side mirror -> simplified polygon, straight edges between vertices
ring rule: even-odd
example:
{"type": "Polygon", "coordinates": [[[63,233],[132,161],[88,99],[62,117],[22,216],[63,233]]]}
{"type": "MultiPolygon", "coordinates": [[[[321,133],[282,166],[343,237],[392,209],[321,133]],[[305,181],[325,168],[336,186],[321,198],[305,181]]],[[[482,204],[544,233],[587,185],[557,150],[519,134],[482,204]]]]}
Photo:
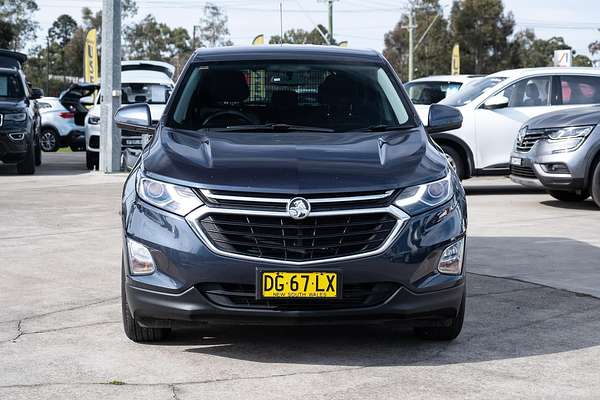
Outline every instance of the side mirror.
{"type": "Polygon", "coordinates": [[[144,103],[139,103],[137,104],[126,105],[119,108],[115,115],[115,122],[118,128],[141,133],[154,133],[156,129],[152,125],[151,113],[148,105],[144,103]]]}
{"type": "Polygon", "coordinates": [[[32,88],[31,91],[31,98],[35,100],[40,99],[40,98],[44,97],[44,93],[42,89],[38,88],[32,88]]]}
{"type": "Polygon", "coordinates": [[[463,119],[461,112],[455,108],[439,104],[432,104],[429,109],[428,120],[428,125],[426,129],[428,133],[436,133],[461,128],[463,119]]]}
{"type": "Polygon", "coordinates": [[[484,102],[483,107],[484,108],[490,110],[503,108],[508,107],[509,102],[508,98],[502,95],[496,95],[490,98],[489,98],[484,102]]]}

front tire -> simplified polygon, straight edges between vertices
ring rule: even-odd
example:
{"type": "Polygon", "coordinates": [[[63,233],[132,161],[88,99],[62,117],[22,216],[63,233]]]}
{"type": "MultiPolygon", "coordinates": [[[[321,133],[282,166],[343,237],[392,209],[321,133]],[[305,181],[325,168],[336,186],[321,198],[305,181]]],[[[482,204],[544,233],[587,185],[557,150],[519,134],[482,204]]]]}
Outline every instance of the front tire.
{"type": "Polygon", "coordinates": [[[440,145],[450,165],[456,172],[458,176],[461,180],[466,178],[466,164],[459,152],[452,147],[447,145],[440,145]]]}
{"type": "Polygon", "coordinates": [[[548,194],[554,198],[560,201],[569,202],[580,202],[585,200],[589,197],[590,193],[586,191],[576,192],[568,191],[554,190],[548,190],[548,194]]]}
{"type": "Polygon", "coordinates": [[[60,147],[60,137],[57,131],[51,128],[46,127],[42,129],[40,136],[40,145],[42,150],[46,152],[56,152],[60,147]]]}
{"type": "Polygon", "coordinates": [[[35,172],[36,159],[35,154],[35,145],[32,143],[28,148],[25,158],[21,162],[17,163],[17,173],[24,175],[33,175],[35,172]]]}
{"type": "Polygon", "coordinates": [[[450,341],[456,339],[459,335],[462,329],[465,315],[466,291],[464,292],[458,314],[452,319],[450,326],[430,327],[419,327],[414,329],[415,335],[422,339],[438,341],[450,341]]]}
{"type": "Polygon", "coordinates": [[[150,342],[156,342],[164,340],[170,333],[171,329],[167,328],[147,328],[140,325],[139,324],[132,315],[127,302],[125,286],[125,274],[123,268],[122,273],[121,297],[122,301],[122,312],[124,332],[129,339],[137,343],[150,342]]]}
{"type": "Polygon", "coordinates": [[[92,170],[96,169],[96,171],[99,167],[99,153],[88,151],[86,151],[86,166],[88,170],[92,170]]]}
{"type": "Polygon", "coordinates": [[[591,189],[591,194],[594,201],[599,208],[600,206],[600,163],[599,161],[596,165],[594,172],[592,176],[591,189]]]}

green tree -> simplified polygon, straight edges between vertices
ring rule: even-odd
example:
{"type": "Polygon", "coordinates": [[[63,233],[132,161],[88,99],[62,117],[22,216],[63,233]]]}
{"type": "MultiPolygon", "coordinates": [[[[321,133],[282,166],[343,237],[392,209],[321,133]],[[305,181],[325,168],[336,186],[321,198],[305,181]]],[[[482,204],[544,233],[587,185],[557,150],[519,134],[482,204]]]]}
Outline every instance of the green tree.
{"type": "MultiPolygon", "coordinates": [[[[416,49],[414,55],[414,76],[418,77],[439,74],[448,74],[450,70],[452,44],[448,30],[448,22],[443,16],[443,11],[438,0],[419,0],[414,2],[414,21],[417,26],[415,30],[415,45],[429,27],[428,32],[416,49]]],[[[408,23],[408,14],[403,13],[395,27],[384,36],[385,47],[383,54],[402,78],[407,80],[408,68],[408,58],[409,36],[406,27],[408,23]]]]}
{"type": "Polygon", "coordinates": [[[208,47],[229,46],[234,45],[229,38],[229,31],[227,27],[228,18],[224,10],[218,6],[212,3],[206,3],[203,10],[203,16],[200,20],[200,42],[208,47]]]}
{"type": "MultiPolygon", "coordinates": [[[[324,26],[319,24],[319,26],[310,31],[308,31],[301,29],[291,29],[283,33],[283,40],[279,34],[270,37],[269,44],[275,44],[283,43],[286,44],[303,44],[324,45],[328,43],[323,36],[327,37],[329,31],[324,26]]],[[[334,40],[334,44],[336,44],[334,40]]]]}
{"type": "Polygon", "coordinates": [[[64,75],[71,75],[73,72],[66,68],[65,61],[66,46],[69,44],[75,33],[78,27],[77,23],[70,15],[62,14],[53,23],[48,32],[49,39],[53,44],[58,45],[58,52],[60,56],[60,73],[64,75]]]}
{"type": "Polygon", "coordinates": [[[505,14],[502,0],[454,0],[451,11],[450,24],[453,41],[459,43],[461,50],[461,72],[470,73],[491,73],[511,66],[514,62],[514,49],[509,39],[513,33],[515,22],[512,12],[505,14]]]}
{"type": "Polygon", "coordinates": [[[38,10],[38,6],[35,0],[0,0],[0,42],[7,45],[6,47],[16,50],[21,50],[27,42],[33,41],[36,37],[36,32],[39,25],[33,18],[33,13],[38,10]]]}

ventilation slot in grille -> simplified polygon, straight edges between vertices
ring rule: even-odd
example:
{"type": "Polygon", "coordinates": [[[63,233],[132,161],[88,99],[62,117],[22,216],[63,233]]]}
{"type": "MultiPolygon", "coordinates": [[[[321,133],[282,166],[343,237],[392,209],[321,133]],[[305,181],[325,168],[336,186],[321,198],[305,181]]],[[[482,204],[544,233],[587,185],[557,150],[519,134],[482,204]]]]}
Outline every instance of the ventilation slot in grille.
{"type": "Polygon", "coordinates": [[[538,141],[544,137],[544,133],[540,131],[532,131],[534,132],[528,133],[519,140],[517,140],[516,150],[520,152],[529,152],[534,145],[538,141]]]}
{"type": "Polygon", "coordinates": [[[202,230],[216,248],[228,253],[274,260],[301,262],[357,255],[375,250],[381,247],[395,227],[398,220],[387,212],[373,213],[309,217],[303,220],[295,220],[288,217],[228,214],[215,213],[206,215],[198,221],[202,230]]]}
{"type": "Polygon", "coordinates": [[[531,167],[527,167],[511,166],[510,169],[511,174],[520,177],[537,179],[537,177],[535,173],[531,167]]]}

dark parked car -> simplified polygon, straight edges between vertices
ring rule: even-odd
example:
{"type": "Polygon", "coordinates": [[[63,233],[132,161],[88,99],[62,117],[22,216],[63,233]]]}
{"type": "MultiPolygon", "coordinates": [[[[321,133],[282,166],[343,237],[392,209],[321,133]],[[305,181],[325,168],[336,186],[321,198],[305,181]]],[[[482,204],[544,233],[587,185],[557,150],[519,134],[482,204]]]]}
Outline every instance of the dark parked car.
{"type": "Polygon", "coordinates": [[[25,55],[5,50],[0,50],[0,161],[7,163],[16,163],[18,172],[22,174],[35,174],[35,167],[41,164],[41,151],[39,142],[40,116],[36,100],[44,95],[40,89],[30,89],[21,68],[22,64],[26,59],[25,55]]]}
{"type": "MultiPolygon", "coordinates": [[[[413,327],[420,337],[451,340],[460,333],[464,318],[466,285],[463,264],[467,218],[465,196],[460,181],[436,146],[432,144],[396,74],[378,52],[307,46],[206,49],[196,51],[187,65],[158,125],[153,125],[147,104],[124,105],[115,115],[119,128],[155,134],[125,184],[122,200],[123,244],[122,294],[124,333],[134,341],[162,340],[174,327],[193,324],[319,324],[359,322],[398,322],[413,327]]],[[[453,108],[434,104],[429,112],[429,131],[459,128],[463,117],[453,108]]]]}
{"type": "Polygon", "coordinates": [[[511,180],[528,187],[543,187],[558,200],[571,202],[584,201],[591,196],[600,208],[600,105],[569,109],[552,112],[531,119],[520,129],[511,158],[511,180]]]}

